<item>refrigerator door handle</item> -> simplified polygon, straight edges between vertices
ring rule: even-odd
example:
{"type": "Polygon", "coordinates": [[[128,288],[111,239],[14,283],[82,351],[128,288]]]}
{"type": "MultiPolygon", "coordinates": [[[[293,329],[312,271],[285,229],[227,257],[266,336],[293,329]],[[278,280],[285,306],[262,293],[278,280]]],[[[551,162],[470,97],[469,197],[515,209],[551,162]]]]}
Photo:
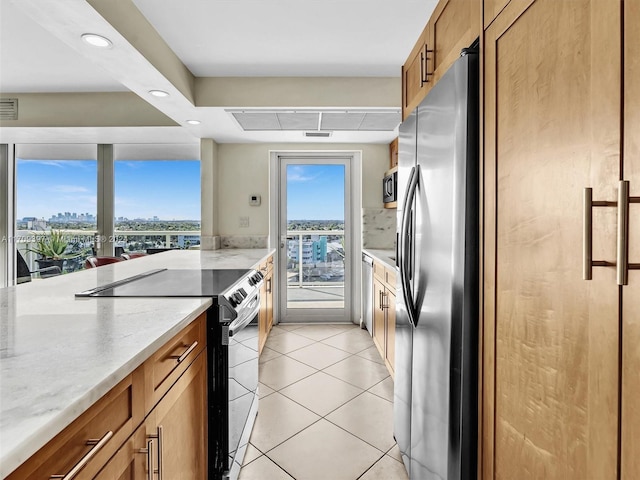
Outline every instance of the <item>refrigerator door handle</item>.
{"type": "Polygon", "coordinates": [[[409,184],[404,201],[403,208],[403,212],[400,236],[401,238],[401,245],[400,250],[401,254],[400,267],[400,273],[403,296],[410,321],[414,327],[417,326],[417,318],[415,305],[410,284],[411,278],[413,255],[412,256],[413,243],[411,237],[412,231],[412,213],[415,196],[417,189],[420,170],[419,165],[412,167],[409,179],[409,184]]]}

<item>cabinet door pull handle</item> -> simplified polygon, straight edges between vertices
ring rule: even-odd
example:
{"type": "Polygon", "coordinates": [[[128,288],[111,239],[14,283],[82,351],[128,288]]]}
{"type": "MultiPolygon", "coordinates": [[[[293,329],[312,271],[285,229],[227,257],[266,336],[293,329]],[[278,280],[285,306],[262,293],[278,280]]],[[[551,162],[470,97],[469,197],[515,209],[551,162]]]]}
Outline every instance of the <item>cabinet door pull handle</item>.
{"type": "Polygon", "coordinates": [[[163,457],[163,428],[160,424],[157,428],[158,450],[158,480],[162,480],[163,476],[163,466],[164,462],[163,457]]]}
{"type": "Polygon", "coordinates": [[[171,358],[175,358],[178,364],[182,363],[188,356],[197,346],[198,345],[198,341],[194,341],[182,354],[178,356],[174,355],[171,356],[171,358]]]}
{"type": "Polygon", "coordinates": [[[433,50],[428,48],[428,45],[425,43],[423,52],[421,52],[421,58],[423,66],[421,64],[421,86],[429,82],[429,76],[433,75],[433,73],[429,73],[428,64],[429,54],[434,52],[433,50]]]}
{"type": "Polygon", "coordinates": [[[268,293],[272,293],[272,280],[273,279],[269,278],[267,280],[267,291],[268,293]]]}
{"type": "Polygon", "coordinates": [[[146,455],[147,453],[147,476],[148,480],[154,480],[154,476],[153,455],[153,442],[150,438],[147,442],[146,455]]]}
{"type": "Polygon", "coordinates": [[[98,452],[113,436],[113,431],[108,431],[101,439],[97,440],[93,439],[87,440],[86,445],[94,445],[66,475],[51,475],[49,479],[53,480],[54,479],[71,480],[75,477],[98,452]]]}
{"type": "Polygon", "coordinates": [[[640,264],[629,263],[629,207],[630,203],[640,203],[640,197],[629,197],[629,181],[619,181],[618,200],[617,237],[617,284],[621,286],[628,285],[628,271],[631,269],[640,269],[640,264]]]}
{"type": "Polygon", "coordinates": [[[592,238],[593,215],[592,213],[593,207],[614,207],[618,205],[618,202],[600,201],[593,201],[592,187],[586,187],[583,193],[583,280],[592,280],[592,267],[602,267],[613,266],[614,264],[610,262],[597,260],[593,260],[592,247],[592,238]]]}

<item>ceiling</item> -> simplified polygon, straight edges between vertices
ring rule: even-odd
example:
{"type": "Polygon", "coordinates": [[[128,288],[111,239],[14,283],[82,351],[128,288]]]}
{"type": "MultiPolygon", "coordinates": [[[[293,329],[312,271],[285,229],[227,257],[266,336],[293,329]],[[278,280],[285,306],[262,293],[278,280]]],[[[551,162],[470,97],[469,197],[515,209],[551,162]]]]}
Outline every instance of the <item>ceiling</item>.
{"type": "Polygon", "coordinates": [[[302,120],[321,111],[337,125],[353,125],[353,112],[372,119],[378,113],[399,117],[400,97],[400,68],[435,6],[436,0],[179,0],[0,0],[0,94],[19,99],[19,122],[3,121],[0,125],[0,141],[7,142],[124,142],[197,143],[199,138],[212,138],[218,142],[283,142],[388,143],[397,133],[380,123],[386,130],[336,128],[328,138],[305,138],[303,129],[243,130],[231,111],[264,109],[270,115],[277,108],[302,120]],[[103,34],[114,43],[106,50],[88,46],[79,39],[86,32],[103,34]],[[60,125],[28,103],[56,112],[60,125]],[[149,95],[150,88],[166,90],[171,96],[161,99],[149,95]],[[201,125],[187,125],[187,119],[198,119],[201,125]],[[59,104],[70,108],[60,113],[59,104]],[[89,110],[90,116],[74,111],[89,110]]]}

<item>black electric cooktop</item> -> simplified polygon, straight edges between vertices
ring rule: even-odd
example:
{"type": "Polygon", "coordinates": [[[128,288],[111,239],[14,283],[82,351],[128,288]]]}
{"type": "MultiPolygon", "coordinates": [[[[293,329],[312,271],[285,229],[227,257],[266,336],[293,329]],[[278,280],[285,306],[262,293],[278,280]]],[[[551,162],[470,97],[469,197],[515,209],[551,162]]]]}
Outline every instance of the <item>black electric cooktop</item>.
{"type": "Polygon", "coordinates": [[[251,270],[243,269],[214,269],[204,270],[160,269],[147,272],[142,274],[76,294],[77,297],[212,297],[222,293],[248,273],[251,270]]]}

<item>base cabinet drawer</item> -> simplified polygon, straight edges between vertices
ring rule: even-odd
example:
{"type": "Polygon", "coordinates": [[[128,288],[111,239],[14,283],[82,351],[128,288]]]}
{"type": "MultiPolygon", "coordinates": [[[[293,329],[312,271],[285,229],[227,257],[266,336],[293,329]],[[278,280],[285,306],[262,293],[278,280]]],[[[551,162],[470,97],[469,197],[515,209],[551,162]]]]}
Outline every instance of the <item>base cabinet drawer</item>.
{"type": "Polygon", "coordinates": [[[128,376],[95,404],[11,474],[6,480],[45,479],[62,478],[75,472],[74,479],[92,478],[129,436],[144,417],[142,371],[140,369],[128,376]]]}

